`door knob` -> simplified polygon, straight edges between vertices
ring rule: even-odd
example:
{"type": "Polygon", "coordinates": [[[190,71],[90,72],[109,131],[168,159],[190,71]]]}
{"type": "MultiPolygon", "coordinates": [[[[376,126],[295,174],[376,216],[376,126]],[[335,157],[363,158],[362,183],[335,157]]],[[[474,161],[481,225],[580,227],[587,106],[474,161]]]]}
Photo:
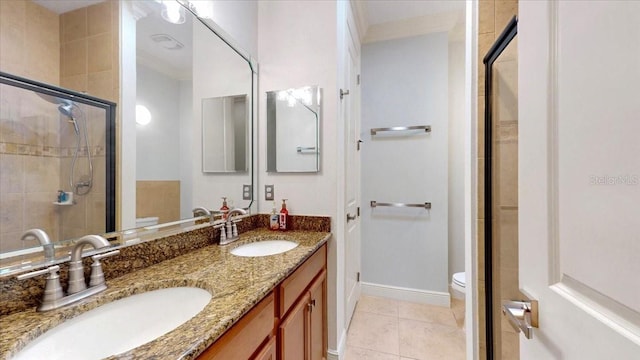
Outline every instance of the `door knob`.
{"type": "Polygon", "coordinates": [[[356,215],[352,215],[348,213],[347,214],[347,223],[351,221],[356,220],[357,216],[356,215]]]}

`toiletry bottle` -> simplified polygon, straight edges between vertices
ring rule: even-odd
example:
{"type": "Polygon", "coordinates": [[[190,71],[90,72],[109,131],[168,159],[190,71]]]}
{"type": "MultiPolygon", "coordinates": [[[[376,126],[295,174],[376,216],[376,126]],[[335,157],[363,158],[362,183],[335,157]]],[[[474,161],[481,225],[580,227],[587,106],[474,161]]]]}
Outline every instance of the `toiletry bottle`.
{"type": "Polygon", "coordinates": [[[271,211],[269,226],[271,230],[279,230],[279,216],[276,211],[276,205],[275,201],[273,202],[272,213],[271,211]]]}
{"type": "Polygon", "coordinates": [[[286,205],[286,200],[288,199],[283,199],[282,207],[280,211],[279,218],[279,227],[280,231],[286,231],[288,228],[288,211],[286,205]]]}
{"type": "Polygon", "coordinates": [[[222,219],[225,220],[227,219],[227,215],[229,211],[229,208],[227,204],[227,199],[226,197],[222,197],[223,201],[221,208],[220,206],[220,211],[222,214],[222,219]]]}

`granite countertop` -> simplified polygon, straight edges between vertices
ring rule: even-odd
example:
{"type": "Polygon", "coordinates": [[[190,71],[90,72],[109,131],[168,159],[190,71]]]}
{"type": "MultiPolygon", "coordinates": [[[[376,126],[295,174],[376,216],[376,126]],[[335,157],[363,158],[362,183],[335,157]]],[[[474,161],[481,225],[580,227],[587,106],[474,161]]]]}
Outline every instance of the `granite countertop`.
{"type": "Polygon", "coordinates": [[[212,293],[212,299],[199,314],[177,328],[153,341],[108,359],[194,359],[217,339],[330,238],[331,233],[307,231],[274,232],[264,229],[257,229],[241,234],[240,240],[225,246],[212,245],[140,270],[107,281],[108,290],[77,303],[52,311],[39,313],[32,309],[0,318],[0,353],[3,359],[8,359],[36,337],[68,319],[106,303],[134,294],[167,287],[190,286],[200,287],[212,293]],[[238,257],[230,254],[230,250],[245,243],[276,238],[295,241],[300,245],[285,253],[263,257],[238,257]]]}

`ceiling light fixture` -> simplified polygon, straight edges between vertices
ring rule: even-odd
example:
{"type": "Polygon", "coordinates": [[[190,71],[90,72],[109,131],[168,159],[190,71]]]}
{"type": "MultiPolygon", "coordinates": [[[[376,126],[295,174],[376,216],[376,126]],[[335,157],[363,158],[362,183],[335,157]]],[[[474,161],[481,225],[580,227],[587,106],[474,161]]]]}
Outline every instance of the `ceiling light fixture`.
{"type": "Polygon", "coordinates": [[[167,21],[174,24],[182,24],[185,22],[185,18],[184,9],[181,4],[174,0],[165,0],[161,2],[163,7],[161,12],[161,16],[167,21]]]}

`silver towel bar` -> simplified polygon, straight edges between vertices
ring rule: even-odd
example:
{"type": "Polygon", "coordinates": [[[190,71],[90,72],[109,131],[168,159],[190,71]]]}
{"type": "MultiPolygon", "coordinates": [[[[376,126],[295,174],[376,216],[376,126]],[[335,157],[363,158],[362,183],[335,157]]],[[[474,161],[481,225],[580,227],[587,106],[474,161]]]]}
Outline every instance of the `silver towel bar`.
{"type": "Polygon", "coordinates": [[[416,126],[400,127],[378,128],[372,128],[370,131],[371,135],[376,135],[378,131],[379,132],[390,131],[397,131],[418,130],[423,130],[426,132],[431,132],[431,126],[423,125],[425,126],[416,126]]]}
{"type": "Polygon", "coordinates": [[[431,204],[430,202],[420,203],[411,204],[403,203],[383,203],[375,201],[370,201],[370,206],[373,208],[380,206],[395,207],[417,207],[427,209],[431,209],[431,204]]]}
{"type": "Polygon", "coordinates": [[[316,153],[318,152],[316,147],[305,147],[299,146],[295,149],[297,149],[297,153],[316,153]]]}

